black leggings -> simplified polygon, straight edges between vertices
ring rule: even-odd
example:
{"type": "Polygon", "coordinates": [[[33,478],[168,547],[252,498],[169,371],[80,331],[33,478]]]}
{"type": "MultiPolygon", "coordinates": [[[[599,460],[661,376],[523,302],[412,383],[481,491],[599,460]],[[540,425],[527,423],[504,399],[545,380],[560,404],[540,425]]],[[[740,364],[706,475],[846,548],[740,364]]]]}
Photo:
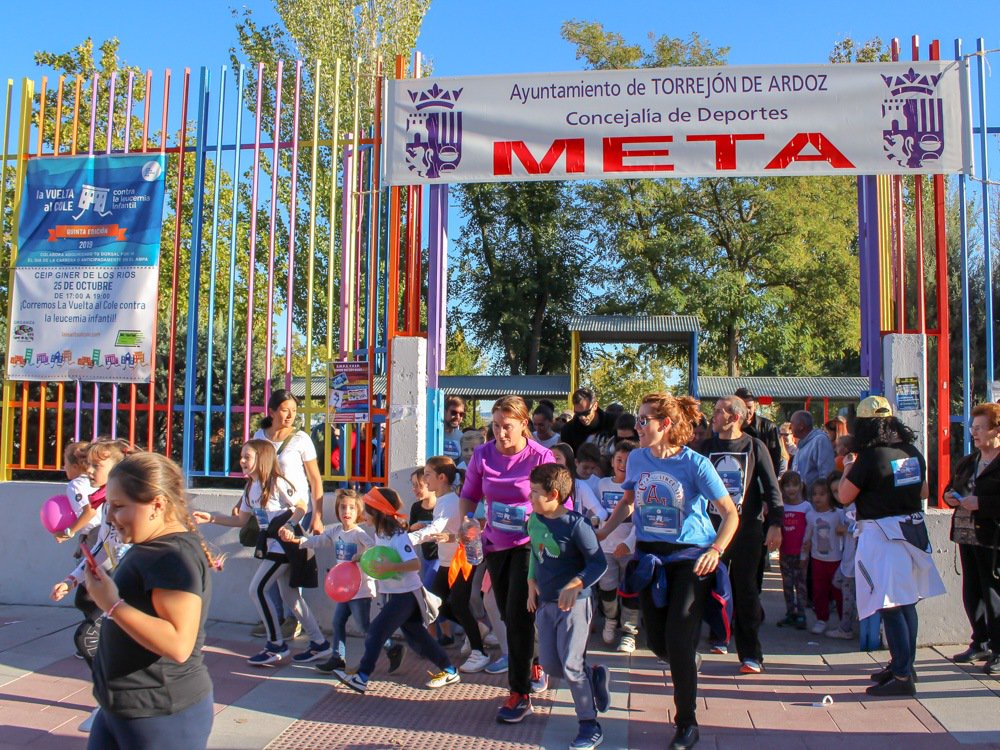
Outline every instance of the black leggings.
{"type": "Polygon", "coordinates": [[[534,613],[527,611],[527,599],[528,591],[527,580],[530,551],[528,545],[487,553],[485,560],[501,617],[507,628],[508,656],[509,669],[508,674],[509,687],[512,692],[528,695],[531,689],[531,668],[535,637],[534,626],[534,613]]]}
{"type": "Polygon", "coordinates": [[[972,629],[972,643],[990,648],[995,654],[1000,653],[1000,582],[996,577],[993,564],[994,552],[992,548],[975,545],[961,544],[958,546],[962,571],[962,591],[964,607],[972,629]]]}
{"type": "Polygon", "coordinates": [[[669,662],[671,677],[674,685],[675,723],[679,727],[697,724],[696,715],[697,680],[696,647],[700,633],[705,599],[714,580],[714,573],[705,577],[697,577],[694,572],[694,561],[682,561],[667,565],[669,588],[668,602],[664,608],[655,606],[650,589],[646,588],[640,594],[640,603],[648,645],[657,656],[669,662]]]}
{"type": "Polygon", "coordinates": [[[431,591],[442,599],[443,603],[440,612],[441,617],[458,622],[462,627],[470,641],[471,648],[484,653],[484,646],[477,621],[472,614],[470,607],[470,598],[472,583],[475,573],[475,566],[466,579],[459,573],[450,589],[448,585],[449,566],[443,566],[438,569],[435,575],[431,591]]]}

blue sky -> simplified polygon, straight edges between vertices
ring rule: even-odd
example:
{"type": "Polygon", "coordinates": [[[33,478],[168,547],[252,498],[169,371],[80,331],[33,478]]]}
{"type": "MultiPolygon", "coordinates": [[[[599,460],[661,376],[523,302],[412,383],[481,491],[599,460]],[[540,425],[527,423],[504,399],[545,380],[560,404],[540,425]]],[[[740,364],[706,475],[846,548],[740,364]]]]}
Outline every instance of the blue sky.
{"type": "MultiPolygon", "coordinates": [[[[908,52],[910,35],[918,34],[925,45],[935,36],[941,40],[944,56],[951,56],[954,38],[962,37],[967,51],[974,49],[977,36],[985,36],[988,47],[1000,47],[1000,4],[995,0],[968,0],[900,2],[845,0],[824,4],[776,1],[752,3],[721,0],[709,3],[623,0],[615,1],[433,0],[418,43],[422,52],[433,60],[435,71],[441,75],[570,70],[580,67],[572,48],[558,37],[562,22],[569,19],[596,20],[632,41],[642,41],[648,33],[685,37],[695,30],[712,45],[731,47],[730,64],[822,63],[837,40],[850,36],[857,39],[901,37],[908,52]]],[[[124,59],[145,68],[217,66],[228,61],[228,49],[236,42],[230,8],[248,6],[262,22],[276,18],[270,1],[174,0],[170,2],[80,3],[76,0],[50,0],[44,4],[4,2],[3,20],[7,33],[0,51],[0,76],[16,78],[37,73],[31,61],[34,50],[64,51],[90,35],[97,41],[113,36],[121,38],[124,59]]]]}

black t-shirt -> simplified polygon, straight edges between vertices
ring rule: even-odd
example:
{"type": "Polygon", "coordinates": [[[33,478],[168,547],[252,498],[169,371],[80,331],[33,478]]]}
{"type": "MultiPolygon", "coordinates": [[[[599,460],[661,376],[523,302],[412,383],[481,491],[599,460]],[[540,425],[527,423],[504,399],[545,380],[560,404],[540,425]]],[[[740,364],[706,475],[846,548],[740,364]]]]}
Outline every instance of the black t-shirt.
{"type": "MultiPolygon", "coordinates": [[[[783,517],[783,506],[780,491],[768,450],[762,440],[745,433],[735,440],[725,440],[716,435],[702,442],[696,450],[711,460],[741,515],[741,525],[745,526],[751,521],[763,521],[765,517],[765,505],[767,526],[781,525],[783,517]]],[[[721,524],[721,518],[710,502],[709,512],[714,525],[718,528],[721,524]]]]}
{"type": "MultiPolygon", "coordinates": [[[[418,501],[411,506],[409,522],[411,526],[416,523],[421,522],[428,524],[433,521],[433,509],[427,509],[423,507],[422,503],[418,501]]],[[[422,555],[425,560],[434,560],[438,559],[438,547],[436,542],[426,542],[421,544],[422,555]]]]}
{"type": "Polygon", "coordinates": [[[121,597],[125,602],[147,614],[156,615],[152,600],[153,589],[186,591],[201,596],[202,604],[198,635],[191,655],[183,664],[153,653],[135,641],[110,618],[104,622],[93,668],[94,695],[101,707],[122,718],[131,719],[174,714],[198,702],[212,691],[212,682],[203,661],[204,629],[211,599],[210,569],[198,536],[190,531],[165,535],[148,542],[132,546],[123,557],[114,576],[121,597]]]}
{"type": "Polygon", "coordinates": [[[926,467],[924,458],[914,445],[901,443],[890,446],[881,446],[863,449],[858,455],[856,461],[845,478],[859,488],[860,492],[855,502],[858,520],[873,519],[922,512],[921,490],[926,478],[926,467]]]}

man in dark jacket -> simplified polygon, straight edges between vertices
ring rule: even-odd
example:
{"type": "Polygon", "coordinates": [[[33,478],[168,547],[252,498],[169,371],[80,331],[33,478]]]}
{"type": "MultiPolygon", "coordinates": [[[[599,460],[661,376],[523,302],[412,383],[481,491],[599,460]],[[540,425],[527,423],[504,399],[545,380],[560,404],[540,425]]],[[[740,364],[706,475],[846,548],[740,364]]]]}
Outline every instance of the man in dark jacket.
{"type": "Polygon", "coordinates": [[[766,446],[776,473],[781,463],[781,452],[779,432],[777,424],[757,413],[757,402],[753,393],[747,388],[738,388],[734,395],[741,399],[746,405],[748,415],[742,429],[746,433],[761,440],[766,446]]]}
{"type": "Polygon", "coordinates": [[[616,435],[616,415],[607,413],[599,408],[596,394],[590,388],[578,388],[571,396],[574,416],[562,429],[560,433],[561,441],[570,445],[575,453],[583,443],[590,441],[596,443],[603,453],[606,446],[616,435]]]}
{"type": "MultiPolygon", "coordinates": [[[[783,505],[770,454],[762,441],[744,432],[742,426],[746,420],[748,410],[744,402],[736,395],[717,400],[712,417],[713,435],[701,444],[699,451],[711,460],[740,513],[740,528],[723,557],[729,568],[733,592],[735,637],[741,673],[748,674],[760,673],[764,667],[759,633],[761,618],[760,592],[757,583],[758,566],[765,547],[770,551],[780,547],[783,516],[783,505]]],[[[716,644],[715,650],[723,652],[724,644],[716,644]]]]}

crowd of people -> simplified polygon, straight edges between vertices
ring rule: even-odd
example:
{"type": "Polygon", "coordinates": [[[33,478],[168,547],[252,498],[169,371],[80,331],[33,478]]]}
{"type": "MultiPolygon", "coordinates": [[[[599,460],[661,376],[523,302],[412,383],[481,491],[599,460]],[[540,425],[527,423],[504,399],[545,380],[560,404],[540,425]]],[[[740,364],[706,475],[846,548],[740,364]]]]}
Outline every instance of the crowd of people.
{"type": "MultiPolygon", "coordinates": [[[[571,395],[572,410],[557,415],[554,404],[507,396],[495,402],[486,428],[463,427],[467,404],[456,395],[445,399],[444,452],[412,472],[410,499],[387,487],[339,488],[327,513],[313,439],[297,426],[297,401],[288,391],[275,391],[259,430],[239,452],[246,489],[230,514],[188,509],[180,469],[168,459],[107,438],[66,446],[67,495],[78,507],[76,522],[54,534],[56,542],[83,541],[74,570],[51,590],[56,601],[74,591],[83,620],[74,637],[78,654],[92,665],[98,709],[92,717],[89,748],[204,748],[212,723],[212,686],[201,655],[214,571],[222,570],[223,558],[203,541],[199,524],[234,526],[259,562],[248,591],[261,621],[262,650],[247,659],[256,668],[308,662],[360,695],[366,693],[383,653],[389,675],[398,669],[407,648],[434,666],[426,688],[443,690],[471,672],[505,673],[510,693],[495,714],[500,723],[517,724],[533,713],[532,696],[546,690],[550,674],[566,681],[580,726],[570,750],[594,749],[604,740],[599,715],[608,709],[610,672],[587,655],[592,627],[617,651],[630,654],[640,640],[670,668],[674,698],[672,749],[682,750],[698,743],[697,688],[702,634],[715,654],[735,649],[741,675],[763,673],[761,589],[765,567],[777,555],[787,612],[776,624],[841,639],[856,638],[860,623],[881,617],[891,659],[866,692],[886,696],[915,694],[916,602],[945,592],[931,558],[923,510],[928,494],[926,466],[911,432],[878,395],[860,402],[852,428],[840,416],[817,427],[809,411],[797,411],[781,426],[762,416],[752,392],[741,390],[716,402],[709,416],[695,398],[649,393],[632,415],[616,404],[602,410],[594,391],[582,387],[571,395]],[[335,606],[328,640],[301,593],[320,584],[314,549],[332,547],[337,562],[357,562],[375,547],[391,550],[367,566],[355,593],[335,606]],[[350,620],[365,634],[363,651],[350,669],[345,628],[350,620]],[[309,646],[292,655],[288,643],[302,627],[309,646]]],[[[957,463],[943,501],[955,509],[952,530],[963,568],[963,599],[973,635],[957,662],[984,661],[986,674],[1000,673],[1000,586],[997,575],[1000,496],[1000,404],[982,404],[972,411],[974,452],[957,463]]]]}

